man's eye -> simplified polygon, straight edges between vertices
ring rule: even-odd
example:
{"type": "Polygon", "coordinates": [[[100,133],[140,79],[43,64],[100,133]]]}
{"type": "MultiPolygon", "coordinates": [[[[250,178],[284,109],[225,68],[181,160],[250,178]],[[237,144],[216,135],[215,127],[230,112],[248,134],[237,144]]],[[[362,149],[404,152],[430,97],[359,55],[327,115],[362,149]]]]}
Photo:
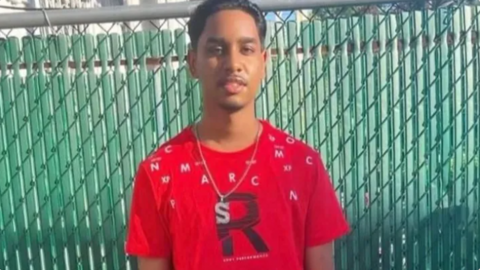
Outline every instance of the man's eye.
{"type": "Polygon", "coordinates": [[[212,47],[208,49],[209,53],[217,55],[220,55],[222,52],[222,48],[220,47],[212,47]]]}
{"type": "Polygon", "coordinates": [[[242,49],[243,53],[249,54],[254,52],[254,49],[250,47],[246,47],[242,49]]]}

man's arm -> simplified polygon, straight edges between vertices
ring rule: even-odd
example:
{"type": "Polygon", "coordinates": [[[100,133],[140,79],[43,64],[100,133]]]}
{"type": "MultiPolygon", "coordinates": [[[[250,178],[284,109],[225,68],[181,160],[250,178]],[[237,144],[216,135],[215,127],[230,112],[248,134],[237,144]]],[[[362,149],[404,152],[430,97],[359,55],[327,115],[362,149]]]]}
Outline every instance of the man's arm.
{"type": "Polygon", "coordinates": [[[320,246],[312,247],[306,249],[305,266],[305,270],[334,270],[333,251],[333,243],[328,243],[320,246]]]}
{"type": "Polygon", "coordinates": [[[165,259],[150,258],[142,257],[138,257],[138,269],[141,270],[171,270],[171,268],[169,260],[165,259]]]}
{"type": "MultiPolygon", "coordinates": [[[[167,224],[163,216],[159,211],[162,201],[162,195],[166,186],[163,182],[157,181],[151,181],[152,168],[154,168],[153,173],[159,172],[166,173],[163,169],[164,164],[160,164],[160,170],[157,170],[158,167],[156,161],[148,161],[154,163],[153,166],[149,163],[145,164],[140,164],[134,182],[127,238],[125,246],[125,250],[128,255],[137,258],[137,264],[140,270],[171,270],[170,263],[171,254],[170,237],[167,224]],[[156,193],[161,195],[156,196],[156,193]]],[[[161,178],[157,175],[152,175],[157,179],[161,178]]]]}

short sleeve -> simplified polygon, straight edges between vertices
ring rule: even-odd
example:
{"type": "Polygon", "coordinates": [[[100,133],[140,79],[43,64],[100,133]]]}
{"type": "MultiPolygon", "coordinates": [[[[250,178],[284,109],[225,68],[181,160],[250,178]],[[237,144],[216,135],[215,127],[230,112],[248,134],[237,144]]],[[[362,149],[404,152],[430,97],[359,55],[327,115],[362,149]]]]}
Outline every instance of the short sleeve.
{"type": "Polygon", "coordinates": [[[144,257],[152,257],[165,258],[169,257],[171,252],[170,245],[170,239],[165,220],[161,215],[159,210],[160,204],[156,198],[154,189],[149,176],[144,166],[140,165],[134,181],[132,200],[130,211],[129,223],[125,248],[126,253],[130,255],[144,257]]]}
{"type": "Polygon", "coordinates": [[[313,187],[308,210],[306,224],[306,246],[309,247],[325,244],[335,240],[349,232],[350,228],[345,218],[334,188],[330,180],[329,176],[319,155],[317,153],[313,159],[312,165],[315,166],[313,176],[313,187]]]}

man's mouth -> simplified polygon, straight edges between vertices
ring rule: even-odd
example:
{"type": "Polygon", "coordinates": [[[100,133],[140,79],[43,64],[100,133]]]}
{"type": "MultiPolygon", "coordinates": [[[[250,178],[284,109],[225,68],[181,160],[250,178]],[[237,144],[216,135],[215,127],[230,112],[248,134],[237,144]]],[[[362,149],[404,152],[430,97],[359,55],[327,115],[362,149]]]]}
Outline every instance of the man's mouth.
{"type": "Polygon", "coordinates": [[[244,85],[236,82],[227,82],[224,86],[224,87],[230,95],[231,94],[236,94],[238,93],[242,90],[243,86],[244,85]]]}
{"type": "Polygon", "coordinates": [[[245,80],[242,79],[244,78],[234,77],[232,78],[227,78],[227,79],[222,81],[221,84],[224,89],[230,94],[236,94],[242,91],[242,90],[246,85],[245,80]]]}

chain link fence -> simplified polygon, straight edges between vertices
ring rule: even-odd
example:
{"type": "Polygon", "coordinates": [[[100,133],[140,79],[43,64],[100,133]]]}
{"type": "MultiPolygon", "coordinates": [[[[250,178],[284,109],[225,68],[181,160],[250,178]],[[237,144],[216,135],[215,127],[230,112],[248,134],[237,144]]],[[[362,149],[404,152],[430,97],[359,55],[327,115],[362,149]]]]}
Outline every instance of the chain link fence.
{"type": "MultiPolygon", "coordinates": [[[[480,155],[480,61],[479,54],[480,8],[470,3],[443,3],[438,4],[395,4],[325,8],[268,13],[267,47],[270,54],[266,76],[257,98],[257,114],[308,143],[321,152],[353,230],[351,234],[337,242],[335,248],[336,269],[361,270],[372,269],[467,270],[480,269],[480,166],[478,162],[480,155]]],[[[185,17],[179,19],[81,25],[28,29],[0,29],[0,269],[131,269],[136,267],[133,260],[124,254],[124,244],[133,178],[138,163],[163,142],[197,119],[201,111],[201,92],[196,81],[189,77],[185,60],[189,43],[185,28],[185,17]]]]}

